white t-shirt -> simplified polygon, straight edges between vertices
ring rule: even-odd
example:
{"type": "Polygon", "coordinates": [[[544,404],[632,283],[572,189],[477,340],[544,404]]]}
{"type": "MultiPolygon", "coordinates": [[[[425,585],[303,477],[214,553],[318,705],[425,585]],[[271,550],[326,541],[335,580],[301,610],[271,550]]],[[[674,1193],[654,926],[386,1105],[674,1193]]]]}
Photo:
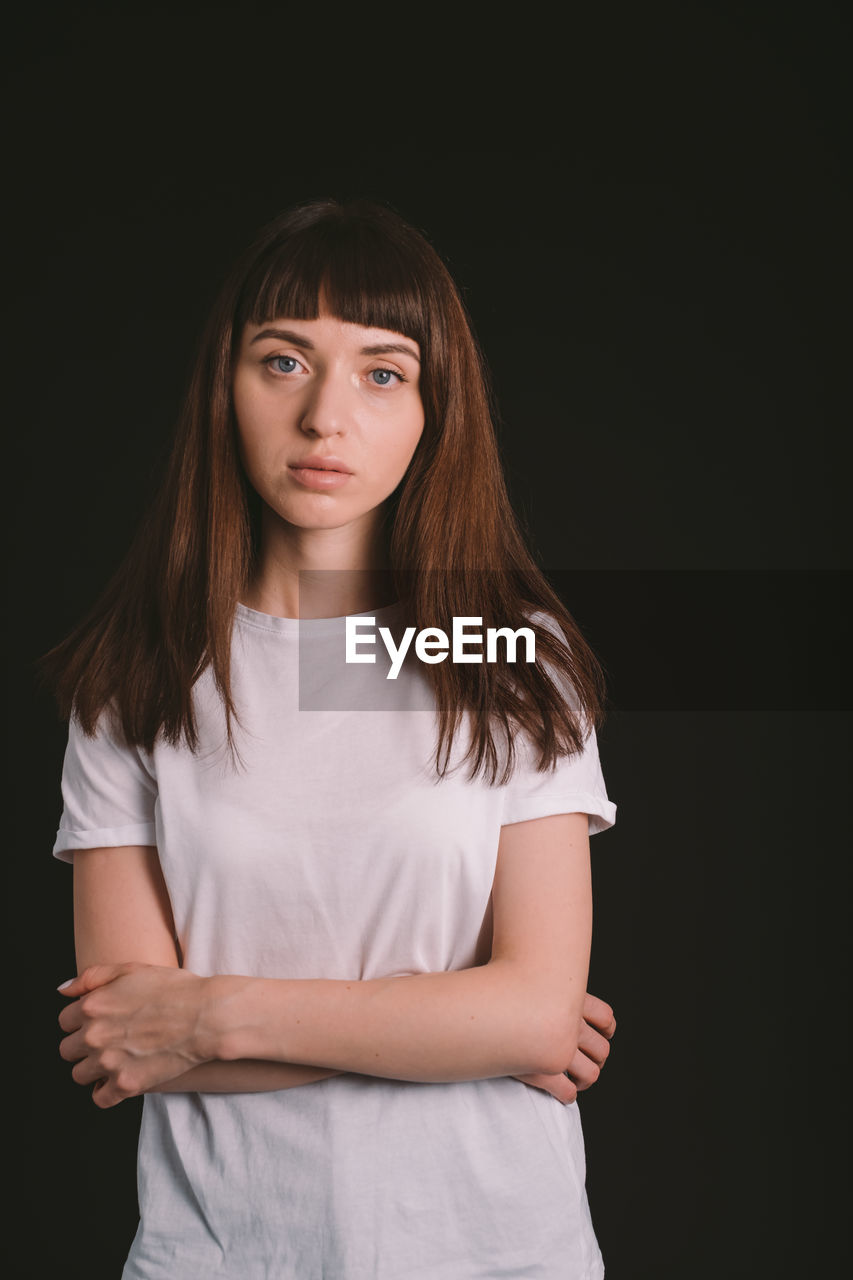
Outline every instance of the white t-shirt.
{"type": "MultiPolygon", "coordinates": [[[[437,720],[421,663],[408,661],[393,686],[381,643],[375,665],[346,668],[347,693],[338,681],[344,619],[282,619],[237,606],[232,663],[241,766],[225,751],[225,718],[209,669],[193,689],[201,744],[196,754],[158,741],[152,754],[120,743],[103,718],[95,739],[85,738],[72,718],[62,780],[64,808],[53,854],[70,862],[75,848],[157,845],[186,969],[204,975],[227,973],[290,978],[360,979],[467,968],[488,958],[477,945],[489,903],[501,825],[558,813],[587,811],[591,834],[613,825],[616,808],[607,798],[593,733],[580,756],[561,760],[556,772],[537,773],[530,744],[518,738],[522,761],[506,787],[467,778],[468,763],[437,783],[433,765],[437,720]]],[[[452,1083],[414,1083],[347,1074],[288,1090],[256,1094],[146,1094],[138,1152],[140,1222],[122,1280],[424,1280],[598,1280],[604,1273],[586,1202],[583,1142],[578,1110],[510,1077],[452,1083]]],[[[378,626],[396,617],[392,606],[371,612],[378,626]]],[[[470,739],[458,733],[452,759],[460,761],[470,739]]]]}

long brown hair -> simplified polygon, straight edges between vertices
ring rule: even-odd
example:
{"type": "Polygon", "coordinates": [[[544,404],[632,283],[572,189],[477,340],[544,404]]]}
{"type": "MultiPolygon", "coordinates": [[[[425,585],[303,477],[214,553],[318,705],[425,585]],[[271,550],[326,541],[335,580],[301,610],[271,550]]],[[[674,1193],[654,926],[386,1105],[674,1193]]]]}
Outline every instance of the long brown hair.
{"type": "Polygon", "coordinates": [[[487,373],[462,300],[446,267],[424,236],[382,205],[360,201],[343,204],[323,200],[300,205],[271,222],[236,264],[222,289],[204,329],[163,482],[122,565],[85,621],[39,662],[65,717],[74,713],[85,733],[93,734],[101,712],[110,704],[127,741],[151,751],[158,735],[196,750],[198,740],[192,686],[209,665],[225,710],[229,745],[238,711],[231,690],[231,637],[236,606],[247,585],[260,543],[260,505],[239,460],[231,391],[232,371],[243,328],[278,318],[315,319],[321,290],[327,307],[340,320],[398,332],[418,341],[425,428],[405,476],[387,505],[385,525],[397,594],[415,626],[450,629],[453,616],[481,616],[485,626],[530,626],[530,612],[543,611],[557,625],[535,625],[537,662],[429,665],[426,670],[434,690],[440,725],[434,764],[440,777],[448,767],[452,743],[466,708],[471,714],[470,773],[505,782],[513,772],[515,734],[524,730],[539,748],[539,769],[552,768],[559,756],[580,752],[590,729],[602,723],[606,687],[602,669],[569,613],[534,562],[509,501],[495,435],[487,373]]]}

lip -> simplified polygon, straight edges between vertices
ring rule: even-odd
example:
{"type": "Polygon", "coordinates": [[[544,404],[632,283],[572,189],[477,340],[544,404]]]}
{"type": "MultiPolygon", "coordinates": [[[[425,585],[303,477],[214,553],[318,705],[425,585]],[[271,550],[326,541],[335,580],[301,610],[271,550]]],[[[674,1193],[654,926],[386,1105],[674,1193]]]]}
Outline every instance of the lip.
{"type": "Polygon", "coordinates": [[[333,455],[311,455],[289,465],[295,470],[325,470],[348,474],[353,474],[343,461],[333,455]]]}
{"type": "Polygon", "coordinates": [[[313,455],[289,465],[290,473],[298,483],[305,487],[316,490],[329,490],[339,487],[347,482],[352,474],[342,461],[332,456],[323,456],[313,455]]]}

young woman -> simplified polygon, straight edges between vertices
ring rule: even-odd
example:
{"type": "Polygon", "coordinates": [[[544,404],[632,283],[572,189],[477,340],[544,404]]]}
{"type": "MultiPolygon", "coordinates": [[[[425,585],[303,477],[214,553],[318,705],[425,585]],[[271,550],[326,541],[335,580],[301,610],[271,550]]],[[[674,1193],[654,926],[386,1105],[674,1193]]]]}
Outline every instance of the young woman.
{"type": "Polygon", "coordinates": [[[613,1027],[610,1007],[585,995],[591,930],[589,835],[614,823],[596,752],[604,688],[596,659],[527,551],[504,489],[481,360],[460,297],[440,259],[420,234],[382,206],[318,201],[274,221],[237,265],[210,315],[163,487],[123,566],[88,619],[44,661],[71,727],[62,780],[64,809],[53,853],[73,864],[78,977],[64,985],[61,1053],[101,1108],[145,1093],[139,1157],[140,1224],[124,1270],[125,1280],[268,1280],[539,1277],[585,1280],[604,1274],[585,1198],[583,1144],[575,1094],[597,1077],[613,1027]],[[535,662],[500,637],[491,661],[470,637],[489,628],[528,629],[535,638],[535,662]],[[455,654],[440,645],[462,619],[470,641],[455,654]],[[347,632],[359,625],[358,661],[345,660],[347,632]]]}

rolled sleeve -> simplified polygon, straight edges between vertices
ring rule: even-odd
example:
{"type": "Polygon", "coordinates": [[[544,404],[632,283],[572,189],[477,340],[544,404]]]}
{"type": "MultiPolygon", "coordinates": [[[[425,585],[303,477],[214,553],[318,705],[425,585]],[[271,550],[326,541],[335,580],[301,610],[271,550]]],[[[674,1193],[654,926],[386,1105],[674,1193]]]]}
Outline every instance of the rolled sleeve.
{"type": "Polygon", "coordinates": [[[52,854],[62,861],[72,862],[74,849],[156,844],[155,812],[157,787],[146,753],[125,743],[111,724],[109,715],[104,713],[99,720],[93,737],[84,734],[76,718],[71,719],[61,781],[63,808],[52,854]]]}

